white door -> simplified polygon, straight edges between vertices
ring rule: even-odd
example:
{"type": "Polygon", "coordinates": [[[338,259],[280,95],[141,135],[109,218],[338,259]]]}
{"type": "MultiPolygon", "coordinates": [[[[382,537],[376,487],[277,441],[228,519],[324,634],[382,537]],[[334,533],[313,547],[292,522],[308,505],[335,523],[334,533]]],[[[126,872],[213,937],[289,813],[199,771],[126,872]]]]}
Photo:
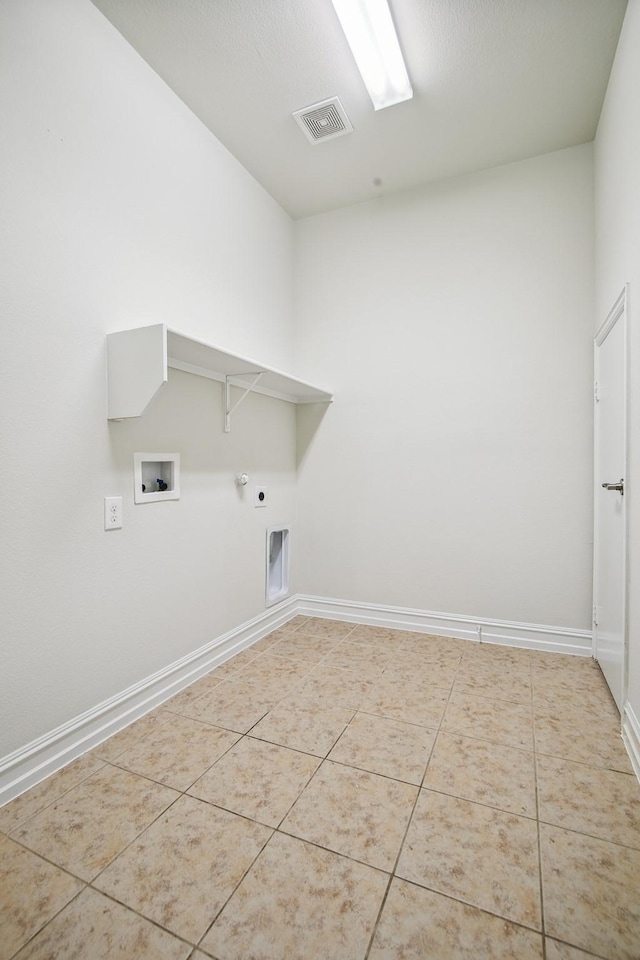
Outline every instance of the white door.
{"type": "Polygon", "coordinates": [[[595,520],[594,543],[594,655],[600,665],[618,707],[622,711],[626,694],[626,500],[624,486],[626,475],[626,399],[627,395],[626,368],[627,315],[625,289],[595,337],[595,520]]]}

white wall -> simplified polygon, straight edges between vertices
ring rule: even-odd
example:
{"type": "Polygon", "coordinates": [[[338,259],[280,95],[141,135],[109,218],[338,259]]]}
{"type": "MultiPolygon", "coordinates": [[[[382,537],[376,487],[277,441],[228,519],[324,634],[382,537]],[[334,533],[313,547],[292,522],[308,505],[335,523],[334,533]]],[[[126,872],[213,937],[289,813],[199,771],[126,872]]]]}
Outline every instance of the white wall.
{"type": "Polygon", "coordinates": [[[264,611],[265,526],[295,517],[295,412],[289,404],[251,396],[234,418],[232,435],[222,434],[221,385],[176,372],[151,410],[136,422],[106,423],[105,336],[109,331],[163,320],[177,329],[286,369],[292,353],[291,302],[292,224],[287,216],[154,74],[87,0],[4,0],[0,7],[0,338],[2,521],[0,568],[2,624],[0,684],[0,757],[264,611]],[[133,505],[133,451],[181,451],[182,500],[172,503],[133,505]],[[239,469],[270,486],[271,506],[259,512],[239,495],[232,478],[239,469]],[[124,496],[124,530],[103,532],[103,496],[124,496]]]}
{"type": "Polygon", "coordinates": [[[332,385],[337,398],[314,436],[310,431],[316,412],[299,411],[299,590],[327,597],[498,619],[590,630],[591,583],[593,250],[592,149],[587,145],[311,218],[296,224],[295,303],[299,375],[332,385]]]}
{"type": "Polygon", "coordinates": [[[640,490],[640,327],[640,128],[638,122],[640,110],[640,0],[629,0],[623,27],[595,142],[596,246],[597,277],[596,300],[596,327],[601,324],[625,284],[630,283],[630,360],[631,382],[629,438],[630,463],[625,492],[629,523],[629,686],[628,699],[636,717],[640,719],[640,593],[638,585],[640,574],[640,511],[637,500],[640,490]]]}

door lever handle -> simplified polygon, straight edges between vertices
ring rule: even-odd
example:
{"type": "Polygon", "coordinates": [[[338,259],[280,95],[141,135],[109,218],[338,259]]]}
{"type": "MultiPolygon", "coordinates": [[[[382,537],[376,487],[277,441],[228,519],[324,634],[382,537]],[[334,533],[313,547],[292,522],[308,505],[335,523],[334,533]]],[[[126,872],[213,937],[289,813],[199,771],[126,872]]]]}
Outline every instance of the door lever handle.
{"type": "Polygon", "coordinates": [[[605,482],[601,484],[602,487],[610,491],[617,491],[624,495],[624,479],[621,478],[619,482],[615,483],[609,483],[605,482]]]}

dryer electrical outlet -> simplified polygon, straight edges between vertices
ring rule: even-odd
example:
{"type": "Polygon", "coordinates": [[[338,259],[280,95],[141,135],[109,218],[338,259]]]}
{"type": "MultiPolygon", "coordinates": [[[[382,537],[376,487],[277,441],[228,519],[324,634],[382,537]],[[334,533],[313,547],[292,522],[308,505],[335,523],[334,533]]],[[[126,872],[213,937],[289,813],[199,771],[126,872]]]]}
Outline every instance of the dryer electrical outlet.
{"type": "Polygon", "coordinates": [[[256,486],[255,491],[254,507],[265,507],[267,504],[267,488],[264,486],[256,486]]]}

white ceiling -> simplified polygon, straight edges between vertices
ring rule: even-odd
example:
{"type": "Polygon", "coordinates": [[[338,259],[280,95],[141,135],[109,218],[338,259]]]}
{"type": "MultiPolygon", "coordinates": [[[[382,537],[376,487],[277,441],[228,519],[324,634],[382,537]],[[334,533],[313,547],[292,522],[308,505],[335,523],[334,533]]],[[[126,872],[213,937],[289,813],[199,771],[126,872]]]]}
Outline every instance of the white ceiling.
{"type": "Polygon", "coordinates": [[[98,8],[209,129],[295,219],[436,180],[576,145],[593,140],[627,0],[389,0],[414,91],[413,100],[374,113],[329,0],[92,0],[98,8]],[[341,99],[355,132],[312,146],[291,116],[294,111],[335,95],[341,99]]]}

